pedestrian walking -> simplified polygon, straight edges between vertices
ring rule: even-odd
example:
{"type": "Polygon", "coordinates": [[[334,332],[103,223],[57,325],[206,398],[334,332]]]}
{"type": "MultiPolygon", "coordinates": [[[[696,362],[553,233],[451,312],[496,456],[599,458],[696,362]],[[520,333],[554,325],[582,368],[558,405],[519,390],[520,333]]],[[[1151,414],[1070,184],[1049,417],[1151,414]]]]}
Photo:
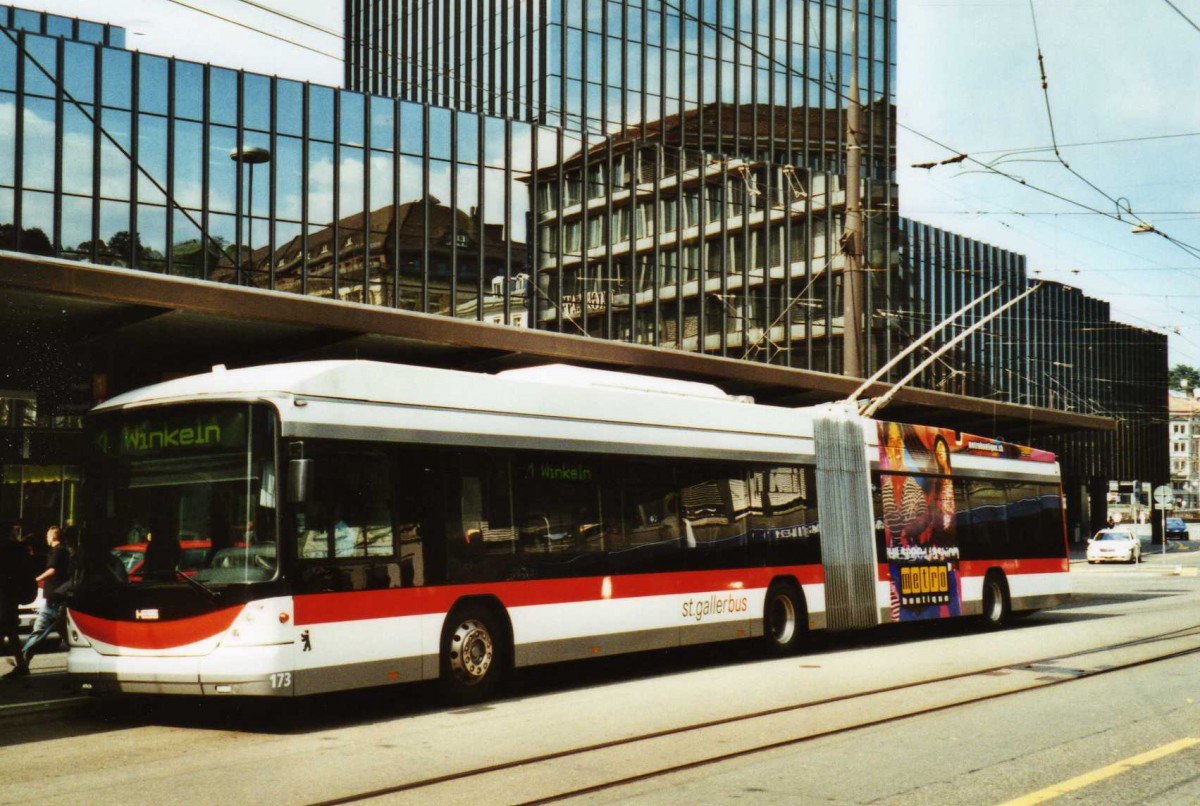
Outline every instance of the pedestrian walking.
{"type": "Polygon", "coordinates": [[[36,579],[42,588],[45,601],[36,618],[32,634],[27,640],[22,648],[23,662],[28,663],[38,645],[45,641],[49,634],[55,627],[61,613],[66,594],[65,587],[69,580],[70,566],[70,554],[68,548],[61,541],[61,528],[56,525],[47,530],[46,539],[49,549],[46,568],[36,579]]]}

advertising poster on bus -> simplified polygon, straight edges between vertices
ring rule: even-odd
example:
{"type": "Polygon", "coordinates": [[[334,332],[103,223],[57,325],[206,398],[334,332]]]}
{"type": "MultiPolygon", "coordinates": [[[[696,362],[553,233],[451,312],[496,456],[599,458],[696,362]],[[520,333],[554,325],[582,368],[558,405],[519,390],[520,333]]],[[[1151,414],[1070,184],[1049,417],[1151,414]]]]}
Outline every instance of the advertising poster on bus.
{"type": "Polygon", "coordinates": [[[951,475],[951,454],[959,444],[954,431],[880,421],[880,476],[884,548],[889,575],[892,619],[902,621],[961,615],[960,556],[956,533],[955,497],[951,475]]]}
{"type": "Polygon", "coordinates": [[[879,456],[882,529],[891,591],[891,613],[893,620],[903,621],[961,615],[960,552],[956,523],[961,513],[957,513],[954,484],[951,476],[953,455],[986,456],[1032,462],[1054,462],[1056,457],[1049,452],[939,428],[879,421],[879,456]]]}

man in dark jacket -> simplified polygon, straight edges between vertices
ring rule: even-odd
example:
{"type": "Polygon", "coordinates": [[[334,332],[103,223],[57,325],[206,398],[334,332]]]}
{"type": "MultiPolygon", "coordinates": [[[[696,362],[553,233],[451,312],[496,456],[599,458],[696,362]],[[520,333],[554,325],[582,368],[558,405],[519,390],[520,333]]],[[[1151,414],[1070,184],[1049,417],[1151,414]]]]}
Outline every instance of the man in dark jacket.
{"type": "Polygon", "coordinates": [[[22,652],[26,665],[37,647],[54,629],[64,605],[64,596],[60,591],[70,578],[70,554],[68,548],[61,542],[61,529],[57,526],[51,526],[47,531],[46,539],[49,547],[46,569],[36,577],[43,590],[45,601],[37,616],[32,633],[23,646],[22,652]]]}
{"type": "Polygon", "coordinates": [[[0,535],[0,640],[5,640],[16,663],[16,668],[5,675],[5,679],[15,679],[28,674],[28,666],[21,648],[19,637],[19,606],[35,599],[37,589],[32,562],[23,542],[19,541],[20,525],[16,524],[12,533],[0,535]]]}

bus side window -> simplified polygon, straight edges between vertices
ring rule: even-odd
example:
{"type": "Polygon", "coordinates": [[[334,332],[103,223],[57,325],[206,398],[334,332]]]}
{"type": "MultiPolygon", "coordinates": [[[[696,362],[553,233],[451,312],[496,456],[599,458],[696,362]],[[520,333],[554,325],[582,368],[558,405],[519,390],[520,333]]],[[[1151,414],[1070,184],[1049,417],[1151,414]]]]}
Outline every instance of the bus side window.
{"type": "Polygon", "coordinates": [[[446,579],[447,533],[448,517],[445,500],[443,462],[439,454],[401,452],[397,471],[396,506],[393,514],[400,561],[401,587],[443,584],[446,579]]]}
{"type": "Polygon", "coordinates": [[[618,531],[622,539],[611,541],[607,549],[611,569],[616,573],[626,569],[642,569],[659,571],[674,570],[681,566],[682,558],[680,536],[686,535],[679,517],[679,497],[676,489],[675,464],[667,461],[638,459],[629,461],[620,468],[620,518],[622,526],[618,531]]]}
{"type": "Polygon", "coordinates": [[[819,524],[816,503],[815,473],[813,467],[781,466],[753,472],[750,476],[748,544],[754,564],[782,565],[819,562],[819,524]]]}
{"type": "Polygon", "coordinates": [[[1005,518],[1007,523],[1011,548],[1015,555],[1030,555],[1029,544],[1036,544],[1036,535],[1038,527],[1038,504],[1035,485],[1019,482],[1011,482],[1006,485],[1006,497],[1005,518]]]}
{"type": "Polygon", "coordinates": [[[462,542],[470,554],[514,554],[516,537],[512,522],[510,480],[507,460],[499,458],[473,458],[463,457],[460,489],[462,542]]]}
{"type": "Polygon", "coordinates": [[[1061,496],[1057,486],[1039,485],[1040,516],[1039,540],[1040,556],[1053,557],[1061,556],[1065,539],[1061,496]]]}
{"type": "Polygon", "coordinates": [[[458,472],[450,474],[447,496],[453,505],[445,517],[446,577],[449,582],[477,582],[508,578],[515,568],[515,549],[516,537],[512,522],[508,461],[504,457],[465,453],[453,458],[451,465],[458,472]]]}
{"type": "Polygon", "coordinates": [[[1008,533],[1006,519],[1006,504],[1005,483],[997,481],[970,480],[967,484],[971,516],[971,531],[977,558],[984,559],[1002,558],[1008,555],[1008,533]]]}
{"type": "Polygon", "coordinates": [[[301,562],[308,561],[301,571],[304,587],[313,590],[352,590],[387,587],[400,583],[400,567],[394,561],[396,550],[391,500],[391,457],[373,448],[341,448],[336,453],[324,451],[316,441],[310,443],[314,465],[314,494],[296,514],[296,555],[301,562]]]}
{"type": "Polygon", "coordinates": [[[535,453],[513,459],[513,478],[515,519],[518,529],[518,549],[522,562],[539,576],[556,577],[602,573],[605,567],[605,529],[600,488],[607,474],[608,465],[593,455],[535,453]]]}
{"type": "Polygon", "coordinates": [[[680,494],[680,541],[685,553],[685,567],[697,569],[741,566],[746,563],[750,508],[750,486],[743,466],[705,463],[689,466],[681,476],[684,481],[680,494]]]}

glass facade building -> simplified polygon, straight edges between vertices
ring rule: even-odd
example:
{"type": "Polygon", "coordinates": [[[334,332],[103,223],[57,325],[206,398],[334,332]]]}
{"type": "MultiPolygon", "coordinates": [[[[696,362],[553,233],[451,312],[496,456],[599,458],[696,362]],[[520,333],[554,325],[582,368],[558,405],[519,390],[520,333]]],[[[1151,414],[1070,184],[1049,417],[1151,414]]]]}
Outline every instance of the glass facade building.
{"type": "Polygon", "coordinates": [[[525,124],[133,52],[116,47],[8,28],[0,32],[0,219],[6,248],[189,277],[481,319],[524,310],[522,285],[534,136],[525,124]],[[266,148],[271,160],[257,164],[230,158],[239,149],[266,148]]]}
{"type": "MultiPolygon", "coordinates": [[[[1111,479],[1137,479],[1167,467],[1167,339],[1164,335],[1112,321],[1109,304],[1069,286],[1046,281],[1038,291],[1009,308],[924,370],[915,383],[921,387],[1028,406],[1094,414],[1118,421],[1115,433],[1066,434],[1043,437],[1038,443],[1056,452],[1072,476],[1111,479]]],[[[1031,283],[1024,256],[907,219],[900,219],[898,287],[904,290],[888,313],[905,336],[915,338],[994,287],[1000,289],[929,345],[931,351],[1021,294],[1031,283]]],[[[922,361],[926,352],[909,357],[904,375],[922,361]]]]}
{"type": "MultiPolygon", "coordinates": [[[[606,113],[551,114],[553,104],[572,103],[566,90],[547,102],[549,78],[531,80],[524,97],[540,99],[527,119],[484,115],[450,84],[432,98],[381,97],[127,51],[122,48],[10,27],[0,43],[0,139],[22,158],[0,169],[0,209],[12,248],[183,276],[829,371],[840,372],[840,212],[844,206],[845,78],[853,13],[826,3],[718,4],[695,11],[608,3],[548,5],[544,23],[532,34],[513,28],[512,61],[541,58],[548,49],[568,78],[585,63],[573,43],[621,9],[622,25],[644,18],[648,25],[621,46],[671,70],[656,74],[667,118],[610,121],[606,113]],[[712,70],[739,77],[712,98],[700,93],[708,58],[712,70]],[[229,159],[238,149],[268,150],[271,160],[258,165],[229,159]],[[803,34],[796,49],[769,31],[772,20],[803,34]],[[833,76],[835,87],[797,72],[808,63],[833,76]],[[719,25],[732,12],[732,34],[719,25]]],[[[858,15],[866,111],[863,164],[868,208],[883,211],[892,207],[891,4],[862,1],[858,15]]],[[[871,271],[866,308],[875,311],[890,292],[892,249],[888,215],[872,215],[866,232],[871,271]]],[[[456,38],[429,32],[425,59],[476,61],[488,48],[475,36],[476,54],[463,54],[456,38]]],[[[893,348],[886,318],[874,317],[867,339],[873,365],[893,348]]],[[[641,92],[624,70],[604,89],[629,99],[641,92]]],[[[419,13],[436,19],[485,6],[454,3],[419,13]]]]}
{"type": "MultiPolygon", "coordinates": [[[[843,161],[845,125],[828,127],[849,101],[854,31],[858,34],[860,100],[872,115],[891,117],[895,91],[895,0],[474,0],[346,0],[346,86],[351,89],[609,136],[635,132],[664,144],[824,169],[843,161]],[[664,121],[688,121],[688,125],[659,131],[664,121]]],[[[867,144],[868,162],[877,178],[889,177],[890,128],[866,126],[879,136],[867,144]]]]}
{"type": "MultiPolygon", "coordinates": [[[[0,248],[195,279],[835,373],[842,372],[842,230],[846,206],[847,119],[856,50],[866,273],[865,369],[869,373],[963,303],[998,283],[1005,289],[986,304],[994,308],[1029,285],[1023,257],[898,218],[895,176],[895,0],[348,0],[345,90],[128,51],[121,28],[0,7],[0,248]]],[[[1151,477],[1158,424],[1167,422],[1158,376],[1166,371],[1166,338],[1109,321],[1107,304],[1053,285],[1004,315],[917,379],[918,386],[988,399],[1122,417],[1117,437],[1086,435],[1064,442],[1090,476],[1122,477],[1116,462],[1138,462],[1138,479],[1151,477]]],[[[41,451],[26,447],[75,422],[47,402],[28,408],[19,388],[2,399],[15,414],[2,424],[6,485],[14,462],[33,468],[41,451]]]]}
{"type": "MultiPolygon", "coordinates": [[[[879,212],[894,208],[894,3],[889,0],[824,0],[645,2],[638,0],[523,0],[496,2],[351,0],[347,4],[346,86],[465,112],[500,115],[536,126],[538,141],[531,190],[530,325],[544,329],[833,372],[841,371],[841,214],[845,205],[846,135],[853,57],[857,51],[865,207],[879,212]]],[[[865,242],[871,268],[866,308],[875,311],[889,294],[893,251],[887,214],[869,216],[865,242]]],[[[868,364],[875,365],[894,347],[886,318],[874,317],[867,331],[868,364]]]]}

